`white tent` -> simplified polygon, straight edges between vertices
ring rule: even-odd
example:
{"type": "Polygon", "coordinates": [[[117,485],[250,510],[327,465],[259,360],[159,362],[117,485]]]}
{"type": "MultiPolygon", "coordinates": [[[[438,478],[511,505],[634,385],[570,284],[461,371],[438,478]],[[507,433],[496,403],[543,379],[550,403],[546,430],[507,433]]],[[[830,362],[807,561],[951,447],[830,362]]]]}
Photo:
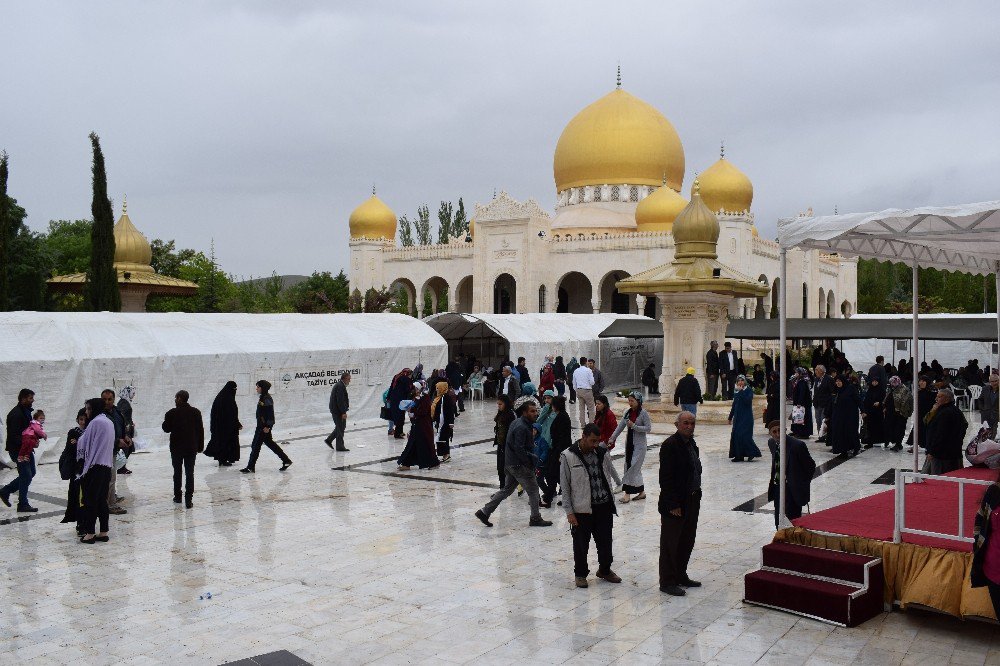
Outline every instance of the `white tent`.
{"type": "MultiPolygon", "coordinates": [[[[944,368],[959,368],[965,366],[969,359],[976,359],[981,367],[997,368],[997,342],[962,340],[929,340],[925,337],[920,343],[916,354],[911,354],[912,339],[867,338],[845,339],[840,342],[839,347],[857,368],[866,368],[873,364],[877,356],[882,355],[886,361],[896,365],[899,359],[907,359],[913,355],[919,368],[920,361],[930,362],[936,358],[944,368]]],[[[988,315],[976,314],[920,314],[920,321],[945,320],[959,332],[963,332],[963,325],[970,320],[980,321],[988,315]]],[[[889,319],[912,320],[912,314],[854,314],[850,320],[876,319],[881,320],[889,319]]]]}
{"type": "Polygon", "coordinates": [[[477,314],[441,313],[423,319],[426,323],[440,333],[448,342],[452,358],[459,353],[472,354],[486,363],[495,364],[508,358],[515,361],[520,356],[524,357],[532,379],[537,383],[538,373],[546,356],[562,356],[567,364],[572,357],[596,358],[608,388],[638,386],[643,368],[650,363],[660,364],[662,360],[662,339],[635,340],[627,338],[599,338],[600,333],[618,319],[646,319],[639,315],[624,315],[611,313],[589,314],[545,313],[507,314],[477,314]]]}
{"type": "MultiPolygon", "coordinates": [[[[137,389],[133,405],[138,437],[153,448],[167,445],[161,426],[163,414],[173,406],[175,392],[183,388],[191,394],[191,404],[202,410],[207,427],[212,400],[228,379],[239,383],[237,400],[246,439],[253,433],[256,380],[271,381],[277,416],[276,437],[287,437],[291,431],[332,426],[328,405],[331,384],[344,371],[352,373],[350,425],[378,418],[383,390],[395,372],[422,361],[428,368],[444,364],[447,348],[440,335],[416,318],[396,314],[266,315],[235,314],[73,313],[13,312],[0,314],[0,386],[11,406],[22,386],[35,390],[35,406],[46,411],[49,436],[66,435],[85,399],[97,396],[105,387],[117,391],[129,384],[137,389]]],[[[47,458],[58,455],[58,451],[44,451],[47,458]]]]}
{"type": "MultiPolygon", "coordinates": [[[[780,220],[778,224],[778,238],[781,256],[779,293],[780,346],[786,346],[786,256],[789,249],[796,247],[813,248],[839,254],[906,263],[913,267],[912,304],[913,331],[910,348],[918,349],[918,266],[976,274],[994,274],[1000,294],[1000,201],[943,207],[924,207],[907,210],[891,209],[880,212],[796,218],[780,220]]],[[[784,488],[785,466],[785,434],[787,430],[787,412],[781,409],[781,481],[779,487],[784,488]]],[[[781,493],[780,519],[785,525],[785,493],[781,493]]],[[[781,381],[780,404],[785,405],[786,382],[781,381]]],[[[914,471],[918,470],[919,447],[914,446],[914,471]]],[[[915,386],[919,364],[915,362],[913,382],[915,386]]],[[[917,392],[914,390],[914,413],[917,412],[917,392]]],[[[998,307],[998,329],[1000,329],[1000,307],[998,307]]]]}

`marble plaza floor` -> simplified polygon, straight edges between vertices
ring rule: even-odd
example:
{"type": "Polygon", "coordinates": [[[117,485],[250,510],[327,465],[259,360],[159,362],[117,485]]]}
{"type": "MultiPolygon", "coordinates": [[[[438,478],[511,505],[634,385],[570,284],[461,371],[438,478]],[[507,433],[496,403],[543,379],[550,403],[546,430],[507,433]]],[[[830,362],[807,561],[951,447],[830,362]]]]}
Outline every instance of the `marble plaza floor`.
{"type": "MultiPolygon", "coordinates": [[[[573,587],[570,534],[561,507],[543,511],[556,525],[529,529],[526,498],[511,497],[493,516],[495,528],[485,528],[473,515],[497,485],[492,441],[492,402],[474,404],[459,420],[453,460],[435,470],[398,473],[390,459],[403,448],[379,427],[348,433],[349,454],[330,452],[319,433],[292,441],[286,449],[296,464],[280,474],[277,459],[265,449],[256,474],[248,477],[200,456],[194,510],[173,505],[169,457],[165,452],[138,454],[130,465],[136,473],[119,479],[119,493],[127,496],[128,516],[113,517],[109,544],[79,545],[70,526],[59,524],[65,488],[54,465],[42,465],[32,487],[40,514],[24,522],[0,505],[0,548],[6,565],[0,581],[0,664],[218,664],[284,649],[313,664],[499,664],[514,663],[629,664],[692,663],[747,664],[1000,664],[1000,627],[919,612],[892,612],[852,630],[742,604],[742,575],[758,563],[760,549],[773,535],[773,516],[767,503],[749,514],[766,485],[769,461],[735,465],[727,459],[728,427],[700,426],[697,433],[705,468],[702,513],[690,574],[705,584],[682,599],[660,594],[657,584],[658,535],[656,450],[645,461],[648,500],[620,506],[615,526],[615,570],[624,580],[617,586],[592,578],[588,590],[573,587]]],[[[831,469],[813,483],[813,511],[886,489],[871,482],[895,466],[906,466],[907,456],[875,450],[831,469]]],[[[832,458],[824,446],[810,444],[818,464],[832,458]]],[[[758,424],[758,445],[766,451],[764,434],[758,424]]]]}

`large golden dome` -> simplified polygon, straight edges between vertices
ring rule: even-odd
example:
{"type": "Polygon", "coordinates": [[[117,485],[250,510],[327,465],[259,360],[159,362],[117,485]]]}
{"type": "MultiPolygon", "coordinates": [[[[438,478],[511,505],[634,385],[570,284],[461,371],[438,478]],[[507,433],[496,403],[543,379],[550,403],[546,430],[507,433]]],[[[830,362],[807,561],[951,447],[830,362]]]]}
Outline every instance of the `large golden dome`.
{"type": "Polygon", "coordinates": [[[371,197],[356,208],[351,214],[349,220],[350,235],[352,239],[361,237],[373,239],[382,238],[391,240],[395,238],[397,221],[395,213],[373,193],[371,197]]]}
{"type": "Polygon", "coordinates": [[[685,165],[683,148],[676,130],[667,118],[652,106],[619,88],[586,107],[565,126],[556,146],[553,167],[557,193],[573,187],[608,184],[660,185],[665,173],[666,183],[676,191],[681,190],[685,165]]]}
{"type": "Polygon", "coordinates": [[[733,213],[740,213],[750,210],[753,197],[753,187],[749,178],[729,161],[722,156],[718,161],[699,175],[701,198],[711,211],[717,213],[721,211],[733,213]]]}
{"type": "Polygon", "coordinates": [[[114,228],[115,253],[114,258],[115,269],[132,272],[153,272],[151,265],[152,253],[150,244],[143,235],[132,223],[127,213],[127,202],[123,207],[123,211],[114,228]]]}
{"type": "Polygon", "coordinates": [[[689,203],[682,196],[667,185],[663,185],[650,195],[643,199],[638,205],[635,212],[637,231],[671,231],[675,220],[689,203]]]}

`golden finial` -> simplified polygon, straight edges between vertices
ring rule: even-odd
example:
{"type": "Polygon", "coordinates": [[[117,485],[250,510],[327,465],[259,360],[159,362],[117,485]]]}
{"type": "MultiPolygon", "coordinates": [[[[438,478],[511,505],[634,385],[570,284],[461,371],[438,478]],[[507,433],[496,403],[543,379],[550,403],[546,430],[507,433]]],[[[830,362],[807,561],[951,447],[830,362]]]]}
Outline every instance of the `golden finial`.
{"type": "Polygon", "coordinates": [[[125,215],[127,214],[127,195],[123,195],[123,210],[122,214],[125,215]]]}
{"type": "Polygon", "coordinates": [[[662,184],[664,187],[667,183],[666,169],[665,171],[664,169],[662,180],[662,184]]]}
{"type": "Polygon", "coordinates": [[[835,203],[834,215],[838,215],[838,207],[835,203]]]}
{"type": "Polygon", "coordinates": [[[621,89],[621,70],[620,63],[619,61],[617,68],[616,87],[617,89],[621,89]]]}
{"type": "Polygon", "coordinates": [[[724,139],[721,143],[720,152],[720,159],[724,159],[725,157],[725,150],[724,139]]]}
{"type": "Polygon", "coordinates": [[[376,187],[374,183],[373,182],[372,191],[372,195],[373,197],[376,196],[376,187]]]}
{"type": "Polygon", "coordinates": [[[693,183],[693,196],[700,198],[700,183],[697,172],[693,183]]]}

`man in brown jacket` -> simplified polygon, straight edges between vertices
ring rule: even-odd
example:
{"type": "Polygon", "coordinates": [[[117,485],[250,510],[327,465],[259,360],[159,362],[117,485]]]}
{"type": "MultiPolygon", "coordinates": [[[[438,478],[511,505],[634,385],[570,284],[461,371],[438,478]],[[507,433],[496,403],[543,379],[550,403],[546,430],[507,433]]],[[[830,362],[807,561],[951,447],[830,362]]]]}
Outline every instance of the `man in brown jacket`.
{"type": "Polygon", "coordinates": [[[204,427],[201,412],[188,404],[189,396],[188,391],[182,390],[175,395],[176,407],[166,412],[162,429],[169,434],[170,450],[174,473],[174,503],[181,503],[181,472],[182,466],[185,474],[185,501],[187,509],[193,507],[194,468],[197,454],[204,450],[204,427]]]}

